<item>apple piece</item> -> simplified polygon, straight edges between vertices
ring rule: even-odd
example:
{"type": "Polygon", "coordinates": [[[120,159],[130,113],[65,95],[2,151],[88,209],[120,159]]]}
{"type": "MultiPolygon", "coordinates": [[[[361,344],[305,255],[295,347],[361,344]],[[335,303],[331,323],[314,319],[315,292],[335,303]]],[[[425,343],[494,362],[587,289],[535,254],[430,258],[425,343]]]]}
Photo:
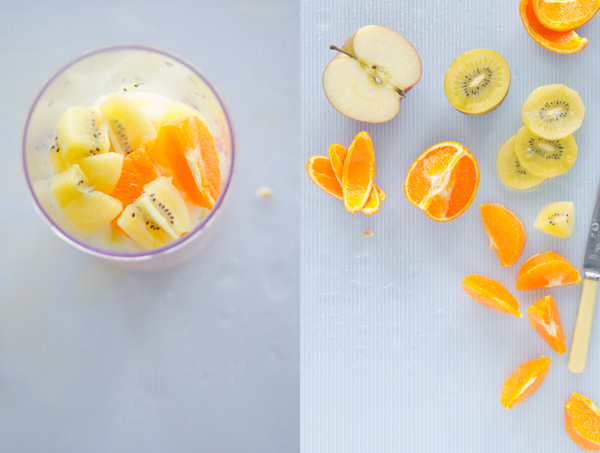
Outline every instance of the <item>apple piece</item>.
{"type": "Polygon", "coordinates": [[[328,99],[334,108],[347,117],[360,121],[371,123],[381,123],[393,119],[399,112],[401,99],[421,79],[422,67],[419,55],[409,41],[395,31],[383,26],[370,25],[359,29],[348,39],[341,49],[333,45],[329,48],[339,51],[326,68],[323,75],[323,88],[328,99]]]}

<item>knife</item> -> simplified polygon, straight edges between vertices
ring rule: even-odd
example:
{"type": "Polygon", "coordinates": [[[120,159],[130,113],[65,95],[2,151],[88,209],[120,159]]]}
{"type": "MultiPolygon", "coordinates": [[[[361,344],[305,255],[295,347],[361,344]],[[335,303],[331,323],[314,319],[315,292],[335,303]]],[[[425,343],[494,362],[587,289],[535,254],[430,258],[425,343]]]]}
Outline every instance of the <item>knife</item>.
{"type": "Polygon", "coordinates": [[[572,341],[571,350],[568,363],[568,369],[574,373],[581,373],[585,370],[597,293],[600,276],[600,186],[599,186],[593,213],[585,252],[584,263],[584,279],[583,286],[577,319],[572,341]]]}

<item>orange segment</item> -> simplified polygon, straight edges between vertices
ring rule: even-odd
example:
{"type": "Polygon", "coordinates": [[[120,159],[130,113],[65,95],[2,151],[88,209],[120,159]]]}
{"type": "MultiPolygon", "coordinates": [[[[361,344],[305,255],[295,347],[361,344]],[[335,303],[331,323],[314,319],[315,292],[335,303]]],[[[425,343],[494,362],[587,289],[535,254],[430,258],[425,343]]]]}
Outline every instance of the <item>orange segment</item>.
{"type": "Polygon", "coordinates": [[[347,211],[353,213],[361,211],[368,201],[374,184],[375,168],[375,158],[371,138],[367,132],[360,132],[354,139],[347,153],[343,168],[342,181],[343,195],[345,207],[347,211]]]}
{"type": "Polygon", "coordinates": [[[558,31],[567,32],[583,25],[593,18],[600,7],[600,0],[577,0],[565,2],[561,2],[542,0],[534,0],[533,3],[534,12],[541,24],[547,28],[558,31]]]}
{"type": "Polygon", "coordinates": [[[535,14],[533,6],[533,0],[521,0],[519,12],[526,31],[539,45],[553,52],[563,54],[573,54],[581,51],[587,46],[588,40],[580,37],[574,30],[564,32],[556,31],[544,27],[539,21],[535,14]]]}
{"type": "Polygon", "coordinates": [[[329,158],[322,156],[315,155],[310,157],[306,167],[307,172],[310,178],[317,186],[330,195],[342,200],[343,198],[342,188],[336,177],[329,158]]]}
{"type": "Polygon", "coordinates": [[[516,317],[521,317],[524,315],[518,311],[519,307],[519,303],[501,283],[495,280],[478,275],[473,274],[466,277],[461,284],[462,288],[472,299],[481,304],[498,311],[512,315],[516,317]]]}
{"type": "Polygon", "coordinates": [[[195,116],[188,116],[176,122],[165,124],[159,130],[157,138],[154,144],[149,150],[150,155],[159,166],[164,175],[174,177],[173,182],[176,187],[186,193],[192,202],[199,206],[212,209],[220,192],[221,179],[218,155],[214,139],[207,126],[195,116]]]}
{"type": "Polygon", "coordinates": [[[372,215],[380,210],[380,205],[379,192],[375,185],[371,191],[368,201],[361,211],[364,215],[372,215]]]}
{"type": "Polygon", "coordinates": [[[451,220],[461,215],[471,204],[475,196],[479,182],[479,171],[477,161],[470,151],[458,143],[454,142],[444,142],[433,146],[420,155],[410,168],[406,177],[404,187],[407,199],[435,221],[443,222],[451,220]]]}
{"type": "Polygon", "coordinates": [[[144,147],[140,146],[138,149],[126,155],[123,159],[123,163],[121,175],[114,190],[110,195],[115,198],[121,201],[124,207],[130,204],[142,194],[143,186],[153,181],[159,176],[156,165],[149,156],[144,147]]]}
{"type": "Polygon", "coordinates": [[[528,308],[527,313],[531,325],[536,331],[553,350],[562,355],[566,350],[566,346],[564,340],[565,336],[557,307],[553,297],[549,295],[543,298],[528,308]]]}
{"type": "Polygon", "coordinates": [[[541,358],[532,360],[523,364],[504,382],[501,394],[500,400],[502,404],[506,409],[510,409],[515,406],[521,403],[533,393],[538,388],[545,378],[549,370],[551,360],[545,356],[541,356],[541,358]]]}
{"type": "Polygon", "coordinates": [[[567,432],[576,443],[583,449],[593,451],[600,451],[600,410],[593,402],[582,395],[577,393],[574,393],[565,405],[565,424],[567,432]]]}
{"type": "Polygon", "coordinates": [[[568,260],[554,252],[550,251],[545,253],[535,255],[525,262],[517,274],[517,290],[545,288],[550,288],[569,285],[576,285],[581,283],[581,277],[579,273],[571,264],[568,260]]]}
{"type": "Polygon", "coordinates": [[[526,232],[519,218],[512,212],[500,205],[496,204],[486,204],[480,206],[483,223],[490,240],[490,246],[497,254],[503,267],[513,265],[520,256],[524,247],[526,239],[526,232]]]}
{"type": "Polygon", "coordinates": [[[347,149],[343,146],[339,144],[332,144],[329,148],[328,153],[330,162],[337,179],[341,186],[342,180],[343,168],[347,153],[347,149]]]}

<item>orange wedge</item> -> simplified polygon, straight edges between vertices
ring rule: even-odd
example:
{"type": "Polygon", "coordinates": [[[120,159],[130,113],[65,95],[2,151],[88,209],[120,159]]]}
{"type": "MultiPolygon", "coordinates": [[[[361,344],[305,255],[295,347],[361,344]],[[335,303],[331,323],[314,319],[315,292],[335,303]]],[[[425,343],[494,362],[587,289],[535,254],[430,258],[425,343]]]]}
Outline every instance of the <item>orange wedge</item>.
{"type": "Polygon", "coordinates": [[[410,168],[405,179],[404,189],[407,199],[435,221],[441,222],[450,221],[461,215],[471,204],[476,194],[479,182],[479,169],[476,159],[470,151],[458,143],[454,142],[444,142],[433,146],[420,155],[410,168]]]}
{"type": "Polygon", "coordinates": [[[542,25],[549,29],[563,32],[567,32],[583,25],[592,19],[600,8],[600,0],[581,0],[563,1],[533,0],[533,7],[536,17],[542,25]]]}
{"type": "Polygon", "coordinates": [[[545,356],[541,356],[541,358],[532,360],[523,364],[504,382],[501,394],[500,400],[502,404],[506,409],[510,409],[515,406],[521,403],[533,393],[538,388],[545,378],[549,370],[551,360],[545,356]]]}
{"type": "Polygon", "coordinates": [[[361,212],[367,215],[372,215],[380,210],[380,203],[379,192],[376,186],[373,186],[371,193],[367,202],[361,212]]]}
{"type": "Polygon", "coordinates": [[[330,145],[328,152],[330,162],[337,179],[341,186],[342,182],[343,167],[347,154],[347,149],[343,146],[337,143],[330,145]]]}
{"type": "Polygon", "coordinates": [[[315,155],[310,157],[306,167],[309,177],[317,186],[330,195],[342,200],[343,198],[342,188],[336,177],[329,158],[322,156],[315,155]]]}
{"type": "Polygon", "coordinates": [[[519,218],[512,212],[500,205],[496,204],[486,204],[480,206],[483,223],[490,240],[490,246],[497,254],[503,267],[513,265],[520,256],[524,247],[526,239],[526,232],[519,218]]]}
{"type": "Polygon", "coordinates": [[[566,351],[565,336],[557,307],[553,297],[549,295],[540,300],[528,308],[527,313],[531,325],[542,338],[553,350],[562,355],[566,351]]]}
{"type": "Polygon", "coordinates": [[[566,430],[573,440],[583,449],[593,451],[600,451],[600,409],[590,400],[578,393],[574,393],[565,405],[565,422],[566,430]]]}
{"type": "MultiPolygon", "coordinates": [[[[561,54],[573,54],[581,51],[587,46],[588,40],[580,37],[574,30],[564,32],[552,30],[545,27],[541,24],[536,16],[533,5],[534,0],[521,0],[519,12],[525,29],[530,36],[535,41],[541,46],[553,52],[561,54]]],[[[563,5],[563,3],[558,3],[558,5],[563,5]]]]}
{"type": "Polygon", "coordinates": [[[545,253],[535,255],[526,261],[519,270],[517,276],[517,290],[545,288],[550,288],[569,285],[576,285],[581,283],[581,277],[579,273],[571,264],[568,260],[554,252],[550,251],[545,253]]]}
{"type": "Polygon", "coordinates": [[[512,315],[516,317],[521,317],[524,315],[518,311],[519,307],[519,303],[501,283],[492,279],[473,274],[466,277],[463,281],[461,287],[472,299],[481,304],[498,311],[512,315]]]}
{"type": "Polygon", "coordinates": [[[142,194],[143,186],[153,181],[159,176],[156,165],[149,156],[144,147],[140,146],[138,149],[124,156],[121,175],[114,190],[110,195],[115,198],[121,201],[124,208],[130,204],[142,194]]]}
{"type": "Polygon", "coordinates": [[[371,138],[367,132],[360,132],[354,139],[348,150],[344,163],[342,177],[342,183],[344,203],[347,211],[353,213],[361,211],[365,206],[369,200],[374,183],[375,169],[375,158],[371,138]]]}
{"type": "Polygon", "coordinates": [[[157,163],[165,176],[173,176],[173,182],[176,187],[187,194],[190,200],[198,206],[212,209],[219,195],[221,182],[219,159],[214,138],[205,123],[195,116],[189,116],[177,121],[161,126],[154,144],[148,151],[153,160],[157,163]]]}

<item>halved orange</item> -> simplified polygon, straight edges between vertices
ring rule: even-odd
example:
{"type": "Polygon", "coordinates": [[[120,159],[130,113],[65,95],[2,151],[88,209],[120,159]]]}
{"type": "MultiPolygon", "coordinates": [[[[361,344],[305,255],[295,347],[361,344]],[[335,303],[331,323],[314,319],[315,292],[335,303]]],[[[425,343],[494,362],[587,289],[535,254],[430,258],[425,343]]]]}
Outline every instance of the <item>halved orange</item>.
{"type": "Polygon", "coordinates": [[[481,213],[484,226],[489,237],[490,246],[497,254],[503,267],[513,265],[520,256],[524,247],[526,239],[526,233],[521,221],[513,212],[498,204],[486,204],[480,206],[481,213]]]}
{"type": "Polygon", "coordinates": [[[349,148],[344,163],[342,177],[342,184],[344,203],[347,211],[353,213],[361,211],[368,202],[374,184],[375,168],[375,158],[371,139],[368,133],[364,131],[357,134],[349,148]]]}
{"type": "Polygon", "coordinates": [[[219,159],[214,138],[205,123],[195,116],[189,116],[177,121],[161,126],[154,144],[148,151],[153,160],[157,163],[165,176],[173,176],[173,182],[176,187],[187,194],[192,203],[205,208],[212,209],[219,195],[221,182],[219,159]]]}
{"type": "Polygon", "coordinates": [[[476,194],[479,182],[479,170],[477,162],[472,153],[460,144],[455,142],[445,142],[432,146],[420,155],[410,168],[405,179],[404,188],[407,199],[435,221],[442,222],[450,221],[461,215],[471,204],[476,194]]]}
{"type": "Polygon", "coordinates": [[[550,251],[541,254],[535,255],[526,261],[518,271],[516,288],[519,290],[545,288],[550,288],[569,285],[576,285],[581,283],[581,277],[579,273],[568,260],[554,252],[550,251]]]}
{"type": "Polygon", "coordinates": [[[317,186],[330,195],[339,199],[343,199],[342,187],[338,181],[328,157],[315,155],[310,157],[306,167],[309,177],[317,186]]]}
{"type": "Polygon", "coordinates": [[[593,451],[600,451],[600,409],[590,400],[579,393],[574,393],[565,405],[565,426],[568,433],[573,440],[583,449],[593,451]]]}
{"type": "Polygon", "coordinates": [[[498,311],[512,315],[516,317],[521,317],[524,315],[519,312],[519,303],[505,287],[499,282],[495,280],[478,275],[473,274],[466,277],[463,281],[461,287],[472,299],[481,304],[498,311]]]}
{"type": "Polygon", "coordinates": [[[532,360],[523,364],[504,382],[501,394],[500,400],[502,404],[506,409],[510,409],[515,406],[521,403],[533,393],[538,388],[545,378],[549,370],[551,360],[545,356],[541,356],[541,358],[532,360]]]}
{"type": "Polygon", "coordinates": [[[528,308],[527,313],[531,325],[542,338],[553,350],[562,355],[566,351],[565,336],[556,304],[552,296],[548,295],[537,302],[528,308]]]}
{"type": "Polygon", "coordinates": [[[130,204],[142,194],[143,186],[153,181],[159,176],[157,167],[148,154],[142,145],[138,149],[124,156],[121,175],[114,190],[110,195],[115,198],[121,201],[124,208],[130,204]]]}
{"type": "Polygon", "coordinates": [[[519,12],[526,31],[531,37],[535,41],[541,46],[553,52],[563,54],[573,54],[581,51],[587,46],[588,40],[580,37],[574,30],[564,32],[552,30],[545,27],[541,24],[536,16],[533,5],[533,0],[521,0],[519,12]]]}
{"type": "Polygon", "coordinates": [[[534,13],[542,25],[552,30],[567,32],[583,25],[593,18],[600,8],[600,0],[579,0],[563,1],[533,0],[534,13]]]}

